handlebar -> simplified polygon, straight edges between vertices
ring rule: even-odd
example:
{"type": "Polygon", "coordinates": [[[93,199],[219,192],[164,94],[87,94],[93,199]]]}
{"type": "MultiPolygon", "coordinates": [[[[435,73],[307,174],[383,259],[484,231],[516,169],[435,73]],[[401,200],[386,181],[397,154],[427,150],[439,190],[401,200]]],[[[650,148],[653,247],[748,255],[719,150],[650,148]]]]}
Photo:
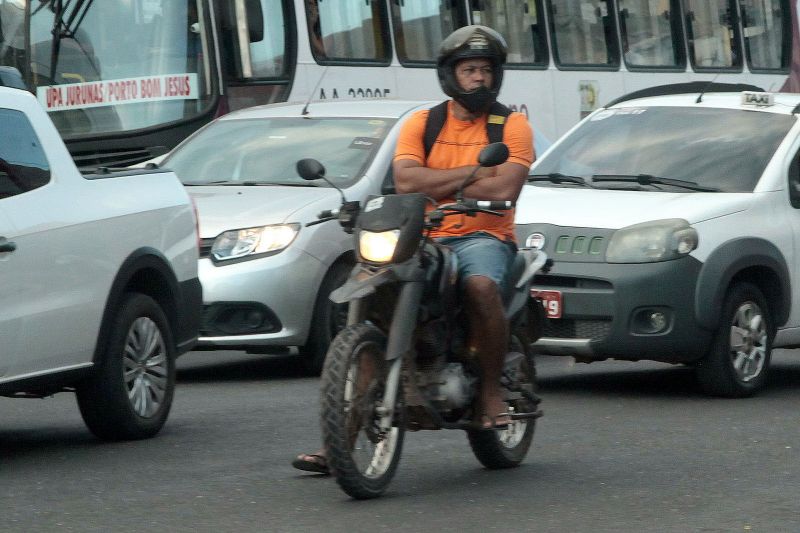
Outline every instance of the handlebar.
{"type": "Polygon", "coordinates": [[[486,209],[496,211],[509,210],[515,207],[515,201],[491,201],[485,200],[465,199],[461,202],[468,208],[473,209],[486,209]]]}

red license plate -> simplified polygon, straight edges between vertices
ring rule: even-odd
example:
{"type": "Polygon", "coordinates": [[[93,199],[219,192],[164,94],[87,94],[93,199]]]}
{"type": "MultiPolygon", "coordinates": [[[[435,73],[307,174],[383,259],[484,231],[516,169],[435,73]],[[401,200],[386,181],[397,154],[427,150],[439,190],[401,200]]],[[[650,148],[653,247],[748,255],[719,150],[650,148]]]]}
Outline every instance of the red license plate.
{"type": "Polygon", "coordinates": [[[559,319],[562,315],[562,296],[561,291],[553,290],[541,290],[531,289],[531,296],[535,299],[540,300],[546,312],[547,318],[554,319],[559,319]]]}

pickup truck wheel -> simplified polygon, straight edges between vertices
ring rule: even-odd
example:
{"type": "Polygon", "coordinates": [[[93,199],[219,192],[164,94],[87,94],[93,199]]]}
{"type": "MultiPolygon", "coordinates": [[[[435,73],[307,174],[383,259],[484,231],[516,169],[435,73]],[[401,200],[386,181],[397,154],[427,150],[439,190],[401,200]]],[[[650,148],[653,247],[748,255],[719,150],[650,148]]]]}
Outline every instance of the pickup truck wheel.
{"type": "Polygon", "coordinates": [[[769,308],[762,292],[755,285],[748,283],[738,283],[731,288],[726,296],[721,315],[721,321],[708,354],[697,364],[697,376],[703,390],[710,395],[728,397],[744,397],[752,395],[763,387],[771,357],[773,326],[769,308]]]}
{"type": "Polygon", "coordinates": [[[320,375],[329,345],[338,332],[346,326],[347,320],[348,304],[336,304],[330,300],[330,293],[344,284],[353,266],[341,263],[333,266],[324,279],[318,292],[308,338],[306,345],[300,349],[301,364],[304,371],[310,375],[320,375]]]}
{"type": "Polygon", "coordinates": [[[161,308],[151,297],[137,293],[127,293],[124,298],[116,316],[113,320],[105,349],[99,356],[92,376],[80,385],[76,391],[79,408],[86,425],[98,437],[105,440],[127,440],[148,438],[154,436],[164,424],[170,411],[175,385],[175,352],[169,325],[161,308]]]}

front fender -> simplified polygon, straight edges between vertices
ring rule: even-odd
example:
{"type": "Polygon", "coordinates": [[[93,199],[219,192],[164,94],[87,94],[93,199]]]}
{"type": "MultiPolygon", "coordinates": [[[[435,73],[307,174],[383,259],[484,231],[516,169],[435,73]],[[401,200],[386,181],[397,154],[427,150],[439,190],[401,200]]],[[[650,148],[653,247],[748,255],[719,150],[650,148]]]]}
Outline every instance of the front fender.
{"type": "Polygon", "coordinates": [[[369,270],[360,265],[356,265],[346,282],[339,288],[331,292],[330,299],[335,303],[339,304],[362,298],[374,293],[376,288],[387,283],[397,281],[397,277],[392,270],[388,268],[384,268],[377,270],[369,270]]]}
{"type": "Polygon", "coordinates": [[[788,319],[791,306],[791,288],[789,271],[785,257],[775,245],[768,241],[758,238],[738,238],[725,242],[715,250],[704,263],[699,273],[694,303],[697,321],[703,327],[713,331],[718,327],[720,318],[719,313],[725,297],[726,290],[735,276],[748,269],[756,269],[766,270],[771,276],[759,275],[756,284],[766,283],[775,288],[771,291],[767,290],[765,295],[772,306],[773,319],[776,326],[783,325],[788,319]]]}

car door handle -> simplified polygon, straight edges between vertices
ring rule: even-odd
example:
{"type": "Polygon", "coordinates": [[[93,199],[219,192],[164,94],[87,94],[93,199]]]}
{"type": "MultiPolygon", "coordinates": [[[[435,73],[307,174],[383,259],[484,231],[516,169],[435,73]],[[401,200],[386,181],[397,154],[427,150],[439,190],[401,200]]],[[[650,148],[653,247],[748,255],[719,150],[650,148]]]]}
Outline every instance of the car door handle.
{"type": "Polygon", "coordinates": [[[0,253],[11,252],[16,251],[16,245],[15,243],[4,238],[0,236],[0,253]]]}

